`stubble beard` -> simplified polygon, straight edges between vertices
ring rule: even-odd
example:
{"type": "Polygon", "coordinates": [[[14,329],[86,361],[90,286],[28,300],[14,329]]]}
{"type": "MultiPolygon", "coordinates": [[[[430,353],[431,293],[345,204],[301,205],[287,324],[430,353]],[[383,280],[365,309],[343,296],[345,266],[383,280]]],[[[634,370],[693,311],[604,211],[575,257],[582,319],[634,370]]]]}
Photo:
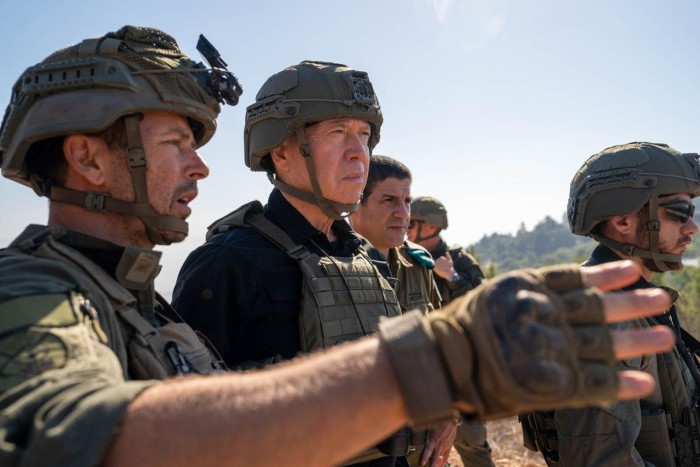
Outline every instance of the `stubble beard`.
{"type": "MultiPolygon", "coordinates": [[[[654,260],[649,258],[642,258],[642,262],[645,268],[653,272],[660,273],[668,271],[678,271],[682,270],[684,266],[682,262],[660,261],[666,266],[667,270],[661,270],[654,260]]],[[[649,238],[649,233],[642,223],[637,227],[636,236],[636,242],[639,247],[643,249],[649,250],[650,243],[649,238]]],[[[668,254],[672,252],[659,243],[659,252],[668,254]]],[[[684,243],[688,241],[688,237],[681,237],[678,243],[684,243]]]]}

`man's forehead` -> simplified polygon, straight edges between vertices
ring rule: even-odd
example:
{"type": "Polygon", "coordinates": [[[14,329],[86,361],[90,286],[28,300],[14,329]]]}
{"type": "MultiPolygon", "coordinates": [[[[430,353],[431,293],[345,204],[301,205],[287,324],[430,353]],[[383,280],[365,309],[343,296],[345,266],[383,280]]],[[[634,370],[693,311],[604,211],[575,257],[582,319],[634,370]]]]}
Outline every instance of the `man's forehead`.
{"type": "Polygon", "coordinates": [[[401,179],[394,177],[387,177],[376,184],[374,191],[380,195],[385,194],[397,196],[403,196],[410,197],[411,184],[411,180],[407,178],[401,179]]]}

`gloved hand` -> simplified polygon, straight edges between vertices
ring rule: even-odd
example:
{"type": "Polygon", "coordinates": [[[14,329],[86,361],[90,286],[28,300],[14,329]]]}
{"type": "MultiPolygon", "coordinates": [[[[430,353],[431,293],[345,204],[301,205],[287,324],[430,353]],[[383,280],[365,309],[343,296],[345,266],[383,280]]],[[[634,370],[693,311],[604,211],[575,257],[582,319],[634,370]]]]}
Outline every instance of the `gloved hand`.
{"type": "Polygon", "coordinates": [[[379,332],[387,347],[411,418],[417,426],[454,415],[452,409],[477,415],[482,421],[527,411],[579,406],[615,399],[618,387],[613,336],[607,329],[602,292],[597,289],[584,286],[579,267],[571,265],[513,272],[499,276],[483,284],[442,311],[435,312],[422,319],[412,313],[383,322],[379,332]]]}

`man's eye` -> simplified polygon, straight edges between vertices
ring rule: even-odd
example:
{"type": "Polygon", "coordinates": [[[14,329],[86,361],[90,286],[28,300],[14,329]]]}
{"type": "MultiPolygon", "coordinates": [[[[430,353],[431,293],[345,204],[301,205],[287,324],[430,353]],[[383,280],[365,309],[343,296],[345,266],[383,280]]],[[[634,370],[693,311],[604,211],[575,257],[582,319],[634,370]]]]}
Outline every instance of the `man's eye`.
{"type": "Polygon", "coordinates": [[[676,222],[683,223],[687,222],[688,218],[686,215],[674,212],[670,210],[667,210],[667,215],[669,219],[676,222]]]}

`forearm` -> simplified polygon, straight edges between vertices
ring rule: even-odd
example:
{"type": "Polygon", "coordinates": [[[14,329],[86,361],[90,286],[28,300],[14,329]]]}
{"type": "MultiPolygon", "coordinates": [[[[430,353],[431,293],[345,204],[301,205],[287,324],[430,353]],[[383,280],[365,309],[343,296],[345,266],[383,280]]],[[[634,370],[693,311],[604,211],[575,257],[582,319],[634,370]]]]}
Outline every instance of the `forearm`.
{"type": "Polygon", "coordinates": [[[119,434],[114,441],[107,460],[107,465],[305,465],[309,466],[337,464],[362,449],[380,440],[407,422],[407,414],[386,351],[378,339],[369,339],[325,352],[324,357],[313,356],[265,371],[246,374],[231,374],[166,382],[144,391],[129,407],[119,434]]]}

